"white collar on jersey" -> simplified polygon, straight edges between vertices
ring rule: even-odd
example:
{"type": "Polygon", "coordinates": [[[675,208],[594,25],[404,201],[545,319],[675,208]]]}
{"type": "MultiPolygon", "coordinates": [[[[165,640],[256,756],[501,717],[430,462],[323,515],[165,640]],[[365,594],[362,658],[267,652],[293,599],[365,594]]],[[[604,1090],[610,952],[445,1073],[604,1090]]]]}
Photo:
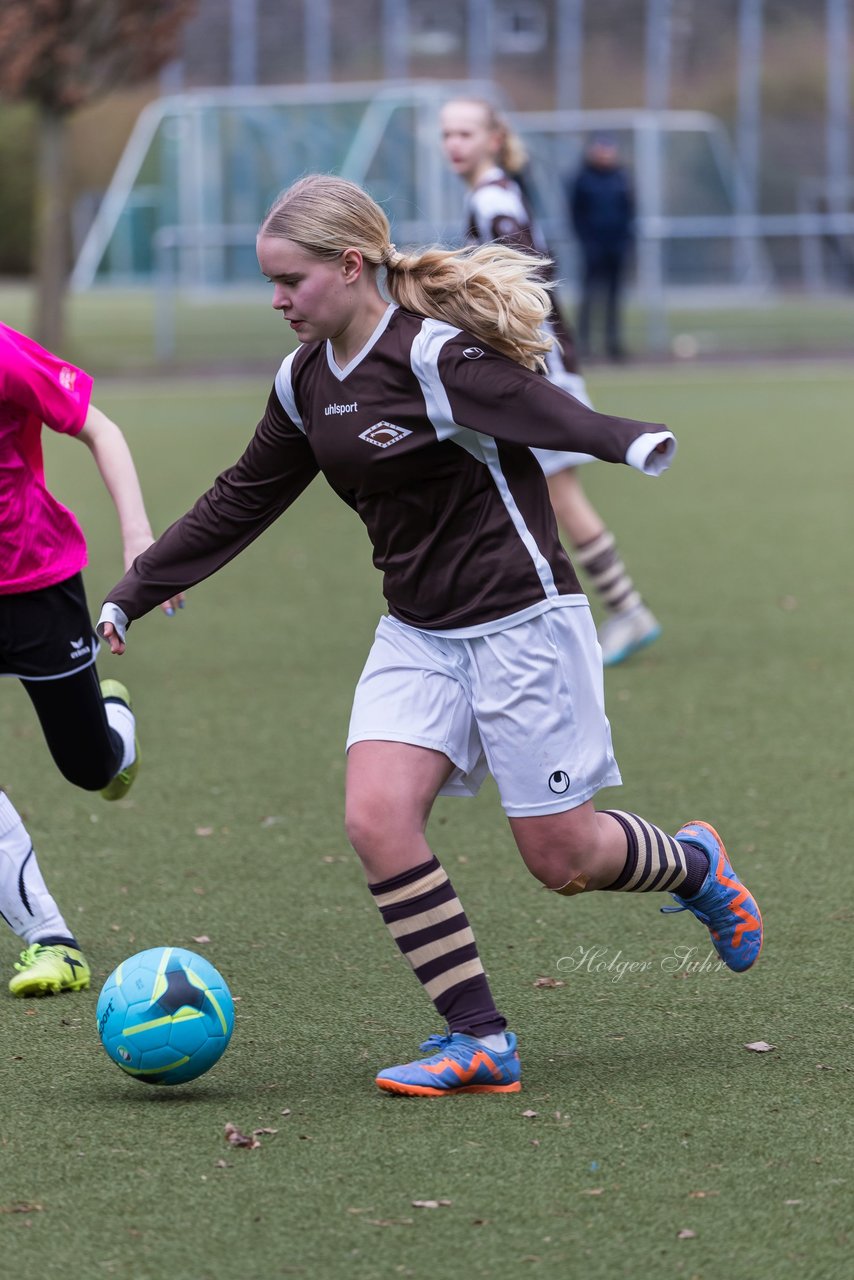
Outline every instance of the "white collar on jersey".
{"type": "Polygon", "coordinates": [[[331,341],[327,339],[326,346],[327,362],[331,371],[339,381],[343,380],[370,352],[384,332],[388,325],[394,312],[398,309],[397,304],[390,303],[373,332],[362,349],[358,353],[344,368],[340,368],[336,362],[334,356],[331,341]]]}
{"type": "Polygon", "coordinates": [[[494,166],[486,171],[479,179],[474,188],[476,191],[481,186],[508,179],[509,175],[498,166],[494,166]]]}

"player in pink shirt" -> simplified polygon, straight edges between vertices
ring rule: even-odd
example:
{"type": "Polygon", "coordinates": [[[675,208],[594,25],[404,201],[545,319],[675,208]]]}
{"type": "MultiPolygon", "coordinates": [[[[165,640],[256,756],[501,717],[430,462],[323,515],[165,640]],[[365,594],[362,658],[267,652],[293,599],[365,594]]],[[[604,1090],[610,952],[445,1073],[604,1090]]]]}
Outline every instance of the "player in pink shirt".
{"type": "MultiPolygon", "coordinates": [[[[119,515],[126,570],[153,539],[132,457],[120,429],[90,402],[92,380],[88,374],[48,352],[21,333],[0,322],[0,674],[20,679],[34,706],[55,763],[70,782],[114,801],[126,795],[138,768],[135,722],[127,689],[116,680],[99,682],[94,665],[99,647],[91,626],[81,574],[87,559],[85,538],[74,514],[57,501],[46,487],[41,446],[42,425],[84,442],[91,451],[119,515]]],[[[8,795],[0,788],[0,913],[26,945],[9,988],[17,997],[88,988],[91,972],[74,936],[45,885],[29,835],[8,795]]],[[[168,615],[182,602],[178,597],[162,606],[168,615]]]]}

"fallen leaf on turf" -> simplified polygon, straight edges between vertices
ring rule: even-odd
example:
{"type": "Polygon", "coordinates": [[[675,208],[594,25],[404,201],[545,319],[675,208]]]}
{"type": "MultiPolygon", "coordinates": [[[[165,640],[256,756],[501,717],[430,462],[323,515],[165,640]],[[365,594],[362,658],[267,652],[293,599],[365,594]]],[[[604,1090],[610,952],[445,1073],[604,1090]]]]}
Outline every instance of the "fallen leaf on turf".
{"type": "Polygon", "coordinates": [[[715,1191],[698,1190],[689,1192],[689,1198],[695,1198],[700,1199],[719,1195],[719,1192],[715,1191]]]}
{"type": "Polygon", "coordinates": [[[557,988],[565,986],[565,981],[547,976],[541,976],[536,979],[532,985],[536,988],[557,988]]]}
{"type": "Polygon", "coordinates": [[[198,836],[203,837],[212,835],[214,831],[214,827],[199,826],[195,828],[195,834],[198,836]]]}
{"type": "Polygon", "coordinates": [[[598,1187],[600,1188],[587,1189],[583,1190],[581,1194],[588,1194],[586,1195],[596,1196],[600,1195],[604,1193],[604,1187],[598,1187]]]}
{"type": "Polygon", "coordinates": [[[824,1064],[818,1063],[820,1064],[816,1064],[816,1069],[828,1071],[833,1070],[831,1066],[824,1064]]]}
{"type": "Polygon", "coordinates": [[[40,1212],[43,1211],[43,1206],[37,1203],[21,1202],[17,1202],[10,1205],[4,1206],[0,1206],[0,1213],[5,1214],[40,1212]]]}
{"type": "Polygon", "coordinates": [[[682,1229],[677,1234],[677,1239],[692,1239],[697,1237],[697,1233],[695,1231],[688,1229],[682,1229]]]}
{"type": "Polygon", "coordinates": [[[282,1110],[280,1114],[283,1116],[287,1116],[291,1114],[291,1109],[287,1108],[282,1110]]]}
{"type": "Polygon", "coordinates": [[[253,1136],[268,1135],[274,1135],[278,1133],[278,1129],[269,1127],[261,1127],[253,1130],[253,1136]]]}
{"type": "Polygon", "coordinates": [[[236,1126],[229,1122],[225,1127],[225,1138],[230,1145],[237,1147],[243,1147],[251,1149],[260,1147],[260,1142],[253,1136],[248,1136],[242,1133],[236,1126]]]}
{"type": "Polygon", "coordinates": [[[375,1225],[381,1227],[387,1227],[401,1225],[412,1225],[414,1220],[410,1218],[401,1218],[399,1219],[366,1219],[365,1221],[371,1225],[375,1225]]]}
{"type": "Polygon", "coordinates": [[[282,817],[275,815],[270,815],[261,820],[260,825],[264,828],[268,828],[283,821],[282,817]]]}
{"type": "Polygon", "coordinates": [[[447,1199],[442,1199],[438,1200],[416,1200],[411,1202],[413,1207],[431,1209],[451,1206],[452,1201],[447,1199]]]}
{"type": "Polygon", "coordinates": [[[792,1206],[799,1205],[803,1202],[799,1199],[788,1199],[784,1201],[784,1205],[788,1206],[792,1206]]]}
{"type": "Polygon", "coordinates": [[[200,944],[209,943],[211,940],[208,935],[200,935],[196,936],[192,936],[191,939],[193,941],[200,944]]]}
{"type": "Polygon", "coordinates": [[[533,1110],[526,1110],[521,1113],[524,1118],[532,1118],[537,1117],[538,1113],[533,1110]]]}
{"type": "Polygon", "coordinates": [[[762,1040],[754,1042],[748,1043],[743,1046],[747,1049],[759,1053],[764,1053],[772,1051],[777,1047],[762,1040]]]}
{"type": "Polygon", "coordinates": [[[222,1159],[218,1159],[215,1163],[215,1167],[220,1168],[227,1168],[231,1167],[226,1161],[222,1159]]]}
{"type": "Polygon", "coordinates": [[[530,1145],[534,1147],[538,1147],[540,1145],[540,1141],[536,1139],[530,1141],[530,1145]]]}

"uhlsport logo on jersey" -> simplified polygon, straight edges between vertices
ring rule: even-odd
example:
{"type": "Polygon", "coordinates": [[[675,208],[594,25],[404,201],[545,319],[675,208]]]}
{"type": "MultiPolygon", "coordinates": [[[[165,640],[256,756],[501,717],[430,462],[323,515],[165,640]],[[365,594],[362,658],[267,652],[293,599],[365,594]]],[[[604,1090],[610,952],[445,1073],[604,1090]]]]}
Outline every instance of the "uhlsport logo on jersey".
{"type": "Polygon", "coordinates": [[[478,347],[472,346],[473,347],[468,347],[463,350],[463,354],[466,359],[472,360],[476,360],[482,357],[484,353],[482,349],[478,347]]]}
{"type": "Polygon", "coordinates": [[[548,782],[549,787],[555,794],[563,794],[568,790],[571,784],[571,780],[568,774],[562,770],[557,770],[550,775],[548,782]]]}
{"type": "Polygon", "coordinates": [[[326,416],[338,416],[357,412],[358,408],[358,402],[350,402],[348,403],[333,403],[326,406],[324,412],[326,416]]]}
{"type": "Polygon", "coordinates": [[[386,421],[380,421],[361,433],[358,437],[379,448],[385,449],[393,445],[411,434],[411,431],[386,421]]]}
{"type": "Polygon", "coordinates": [[[77,371],[64,365],[59,373],[59,381],[62,387],[68,391],[73,391],[77,380],[77,371]]]}
{"type": "Polygon", "coordinates": [[[70,641],[70,655],[72,660],[76,660],[90,654],[90,645],[84,642],[85,637],[81,637],[70,641]]]}

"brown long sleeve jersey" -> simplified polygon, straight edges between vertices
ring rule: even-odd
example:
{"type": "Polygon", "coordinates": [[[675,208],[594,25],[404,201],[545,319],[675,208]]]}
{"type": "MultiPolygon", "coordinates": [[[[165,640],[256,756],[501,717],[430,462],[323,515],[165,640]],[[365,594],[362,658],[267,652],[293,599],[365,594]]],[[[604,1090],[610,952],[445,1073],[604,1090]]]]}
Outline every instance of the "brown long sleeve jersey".
{"type": "Polygon", "coordinates": [[[218,477],[210,489],[140,557],[107,598],[131,620],[214,573],[243,550],[289,507],[319,472],[365,523],[392,616],[419,628],[477,634],[501,628],[559,604],[577,603],[581,593],[575,572],[559,540],[543,474],[528,446],[588,452],[607,462],[630,462],[641,469],[657,441],[670,436],[665,427],[597,414],[545,379],[450,325],[390,306],[365,347],[344,370],[335,365],[330,342],[304,344],[283,361],[261,421],[241,458],[218,477]]]}

